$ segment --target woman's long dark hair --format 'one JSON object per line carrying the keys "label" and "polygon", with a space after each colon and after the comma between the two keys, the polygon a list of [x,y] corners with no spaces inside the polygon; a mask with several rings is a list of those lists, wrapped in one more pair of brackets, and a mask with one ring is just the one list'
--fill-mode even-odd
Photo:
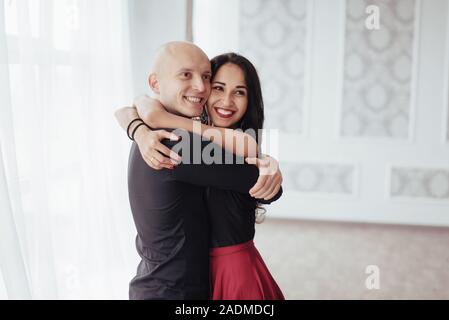
{"label": "woman's long dark hair", "polygon": [[253,129],[256,134],[256,142],[260,145],[258,130],[263,129],[264,117],[264,106],[260,81],[256,69],[250,61],[241,55],[232,52],[219,55],[213,58],[211,61],[212,79],[215,77],[220,67],[228,63],[236,65],[243,71],[248,93],[248,102],[247,109],[243,117],[236,125],[236,126],[244,131],[248,129]]}
{"label": "woman's long dark hair", "polygon": [[[248,103],[246,112],[240,121],[235,125],[244,131],[248,129],[254,129],[256,142],[260,145],[261,141],[260,140],[259,130],[263,129],[264,117],[264,108],[261,85],[257,71],[253,64],[246,58],[238,54],[232,52],[219,55],[213,58],[211,61],[212,82],[220,67],[228,63],[230,63],[238,66],[243,72],[247,88]],[[262,207],[261,203],[256,203],[255,220],[256,223],[260,223],[264,222],[266,209]]]}

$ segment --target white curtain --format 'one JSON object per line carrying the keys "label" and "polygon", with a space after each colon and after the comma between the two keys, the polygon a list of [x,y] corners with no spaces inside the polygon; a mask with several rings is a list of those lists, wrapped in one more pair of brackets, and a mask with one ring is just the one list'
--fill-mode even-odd
{"label": "white curtain", "polygon": [[2,0],[0,12],[0,128],[0,180],[0,286],[10,299],[126,299],[129,281],[134,274],[138,259],[134,247],[135,229],[130,215],[126,184],[127,151],[130,144],[113,119],[113,112],[117,107],[128,104],[132,97],[129,57],[127,0]]}

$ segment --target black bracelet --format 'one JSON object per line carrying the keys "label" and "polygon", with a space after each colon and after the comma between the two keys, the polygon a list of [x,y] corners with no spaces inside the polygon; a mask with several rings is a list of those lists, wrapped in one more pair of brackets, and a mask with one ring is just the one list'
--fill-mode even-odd
{"label": "black bracelet", "polygon": [[143,125],[147,127],[148,127],[143,121],[137,125],[134,129],[131,135],[131,140],[135,141],[134,140],[134,136],[136,131],[139,127]]}
{"label": "black bracelet", "polygon": [[130,140],[133,140],[129,133],[129,130],[132,124],[135,122],[140,120],[143,124],[143,120],[139,118],[137,118],[133,120],[128,124],[126,132],[127,132],[127,135]]}

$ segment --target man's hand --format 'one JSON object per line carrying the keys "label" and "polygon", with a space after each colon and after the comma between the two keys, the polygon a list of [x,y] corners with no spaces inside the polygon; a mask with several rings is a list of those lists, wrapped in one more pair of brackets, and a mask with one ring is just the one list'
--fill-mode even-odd
{"label": "man's hand", "polygon": [[283,180],[282,175],[279,169],[279,164],[277,160],[269,156],[265,155],[262,159],[254,158],[246,158],[245,161],[249,164],[256,165],[259,169],[259,177],[256,183],[249,191],[250,195],[255,198],[258,199],[270,200],[272,198],[277,194],[281,186]]}
{"label": "man's hand", "polygon": [[179,164],[181,161],[181,157],[175,152],[171,150],[160,142],[163,139],[169,139],[173,141],[178,141],[179,137],[173,133],[168,132],[164,130],[159,130],[153,131],[142,125],[137,130],[134,136],[134,138],[139,148],[141,154],[145,162],[151,167],[156,170],[160,170],[164,168],[173,169],[175,165]]}

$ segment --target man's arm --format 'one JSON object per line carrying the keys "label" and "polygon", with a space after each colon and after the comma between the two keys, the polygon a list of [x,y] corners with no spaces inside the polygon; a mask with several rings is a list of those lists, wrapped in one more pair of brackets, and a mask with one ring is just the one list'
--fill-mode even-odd
{"label": "man's arm", "polygon": [[[175,169],[171,171],[171,178],[174,180],[205,187],[214,187],[219,189],[230,190],[242,193],[248,193],[259,177],[259,170],[257,166],[245,163],[243,158],[230,153],[220,147],[212,142],[203,140],[200,135],[189,133],[183,135],[184,142],[181,140],[182,161]],[[213,150],[212,158],[219,161],[215,163],[205,157],[211,154],[210,150]],[[279,197],[283,190],[279,190],[272,198]],[[174,142],[164,141],[170,147],[174,146]],[[221,153],[217,156],[216,152],[220,152],[221,149]]]}
{"label": "man's arm", "polygon": [[256,140],[250,135],[237,130],[226,128],[214,127],[197,122],[190,119],[172,114],[166,111],[160,103],[156,100],[144,95],[139,97],[135,101],[135,105],[140,116],[146,123],[155,128],[170,128],[175,129],[179,128],[201,135],[207,139],[212,141],[229,152],[244,157],[257,157],[258,153],[258,146]]}

